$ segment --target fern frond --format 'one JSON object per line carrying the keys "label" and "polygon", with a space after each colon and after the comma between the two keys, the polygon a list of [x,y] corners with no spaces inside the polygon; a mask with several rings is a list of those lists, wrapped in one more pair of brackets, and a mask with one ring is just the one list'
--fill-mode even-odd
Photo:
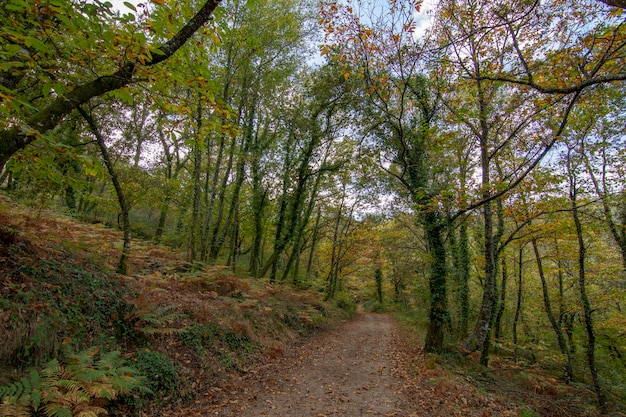
{"label": "fern frond", "polygon": [[55,385],[63,389],[63,391],[69,393],[77,391],[80,389],[80,384],[78,381],[71,379],[59,379],[56,383]]}
{"label": "fern frond", "polygon": [[0,416],[5,417],[30,417],[30,412],[29,408],[19,404],[2,403],[0,406]]}
{"label": "fern frond", "polygon": [[32,370],[18,381],[0,387],[0,417],[17,417],[30,416],[32,412],[42,411],[48,417],[65,417],[82,416],[97,417],[107,413],[102,407],[92,405],[94,399],[102,399],[97,404],[101,405],[103,400],[111,400],[121,393],[126,393],[136,390],[143,392],[151,392],[144,385],[145,378],[140,376],[137,370],[123,366],[123,362],[118,351],[101,354],[98,358],[99,348],[90,348],[73,355],[68,355],[65,366],[55,359],[48,362],[47,366],[40,372]]}
{"label": "fern frond", "polygon": [[77,365],[81,367],[87,367],[93,365],[95,356],[97,355],[100,349],[99,347],[91,347],[79,352],[75,354],[68,355],[67,358],[68,368],[72,365]]}
{"label": "fern frond", "polygon": [[71,412],[67,407],[57,404],[48,404],[44,409],[46,416],[51,417],[73,417]]}
{"label": "fern frond", "polygon": [[95,382],[85,386],[85,390],[91,398],[103,398],[108,400],[115,399],[117,392],[108,381],[104,381],[102,382]]}
{"label": "fern frond", "polygon": [[95,365],[96,369],[109,371],[114,370],[118,370],[122,364],[123,361],[120,357],[120,351],[112,351],[101,355],[99,359],[97,360]]}
{"label": "fern frond", "polygon": [[99,417],[100,415],[104,415],[108,414],[106,410],[100,407],[89,406],[87,409],[79,411],[74,410],[74,416],[79,417]]}
{"label": "fern frond", "polygon": [[132,311],[127,317],[127,319],[134,323],[137,330],[145,334],[171,334],[183,332],[186,329],[182,328],[179,329],[169,326],[170,322],[178,319],[182,319],[187,317],[185,313],[171,312],[177,308],[174,306],[162,306],[155,310],[143,309]]}
{"label": "fern frond", "polygon": [[56,359],[52,359],[54,360],[49,361],[46,367],[42,370],[41,374],[42,374],[44,378],[43,379],[47,382],[52,379],[53,380],[58,376],[61,371],[61,367],[62,369],[60,362]]}
{"label": "fern frond", "polygon": [[34,410],[37,411],[41,405],[42,399],[42,392],[38,390],[36,390],[31,393],[31,405]]}

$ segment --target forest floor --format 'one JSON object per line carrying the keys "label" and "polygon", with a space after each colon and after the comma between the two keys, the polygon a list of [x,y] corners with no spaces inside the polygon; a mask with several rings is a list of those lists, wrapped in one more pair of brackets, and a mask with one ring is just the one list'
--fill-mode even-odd
{"label": "forest floor", "polygon": [[452,378],[444,371],[430,363],[428,357],[408,339],[390,315],[363,313],[333,330],[321,333],[297,345],[282,357],[270,363],[252,369],[244,375],[238,376],[213,392],[208,392],[205,400],[179,410],[173,415],[180,416],[204,416],[209,415],[250,417],[267,416],[281,417],[370,416],[516,416],[520,413],[514,403],[505,403],[463,381]]}

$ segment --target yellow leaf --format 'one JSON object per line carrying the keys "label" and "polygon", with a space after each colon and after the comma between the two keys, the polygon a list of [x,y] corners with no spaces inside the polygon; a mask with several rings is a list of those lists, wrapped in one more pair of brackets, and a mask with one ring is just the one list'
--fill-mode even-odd
{"label": "yellow leaf", "polygon": [[150,0],[151,2],[156,4],[159,5],[163,5],[165,4],[165,0]]}

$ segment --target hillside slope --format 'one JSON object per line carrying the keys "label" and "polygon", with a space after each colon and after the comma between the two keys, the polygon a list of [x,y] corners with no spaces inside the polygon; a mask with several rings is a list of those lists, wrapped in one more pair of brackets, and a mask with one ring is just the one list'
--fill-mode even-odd
{"label": "hillside slope", "polygon": [[317,293],[295,289],[287,285],[274,286],[254,279],[237,277],[224,267],[208,267],[189,272],[182,253],[168,248],[134,240],[129,265],[129,275],[123,276],[112,273],[119,255],[121,234],[100,224],[85,224],[53,212],[29,210],[0,196],[0,338],[9,342],[0,345],[0,386],[16,381],[30,369],[43,370],[54,357],[69,365],[69,355],[94,346],[102,352],[119,351],[127,364],[139,370],[150,393],[121,396],[109,409],[111,415],[129,415],[140,412],[158,414],[205,393],[207,386],[215,386],[226,376],[246,371],[249,366],[281,355],[291,342],[348,316],[332,303],[323,303]]}

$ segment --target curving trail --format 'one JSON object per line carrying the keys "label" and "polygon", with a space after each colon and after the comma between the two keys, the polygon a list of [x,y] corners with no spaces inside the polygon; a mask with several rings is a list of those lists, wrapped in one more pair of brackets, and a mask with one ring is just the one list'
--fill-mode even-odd
{"label": "curving trail", "polygon": [[421,344],[401,336],[392,317],[388,315],[362,314],[332,330],[318,334],[295,346],[282,357],[250,371],[219,388],[214,387],[208,398],[177,411],[173,416],[280,417],[380,416],[385,417],[516,416],[514,409],[480,393],[468,384],[455,379],[429,365],[430,361],[417,346]]}
{"label": "curving trail", "polygon": [[394,394],[394,386],[399,382],[392,374],[393,362],[391,345],[392,339],[393,319],[385,315],[364,314],[331,331],[314,337],[271,365],[243,378],[234,396],[214,411],[213,415],[252,417],[266,416],[283,417],[364,416],[401,416],[402,401]]}

